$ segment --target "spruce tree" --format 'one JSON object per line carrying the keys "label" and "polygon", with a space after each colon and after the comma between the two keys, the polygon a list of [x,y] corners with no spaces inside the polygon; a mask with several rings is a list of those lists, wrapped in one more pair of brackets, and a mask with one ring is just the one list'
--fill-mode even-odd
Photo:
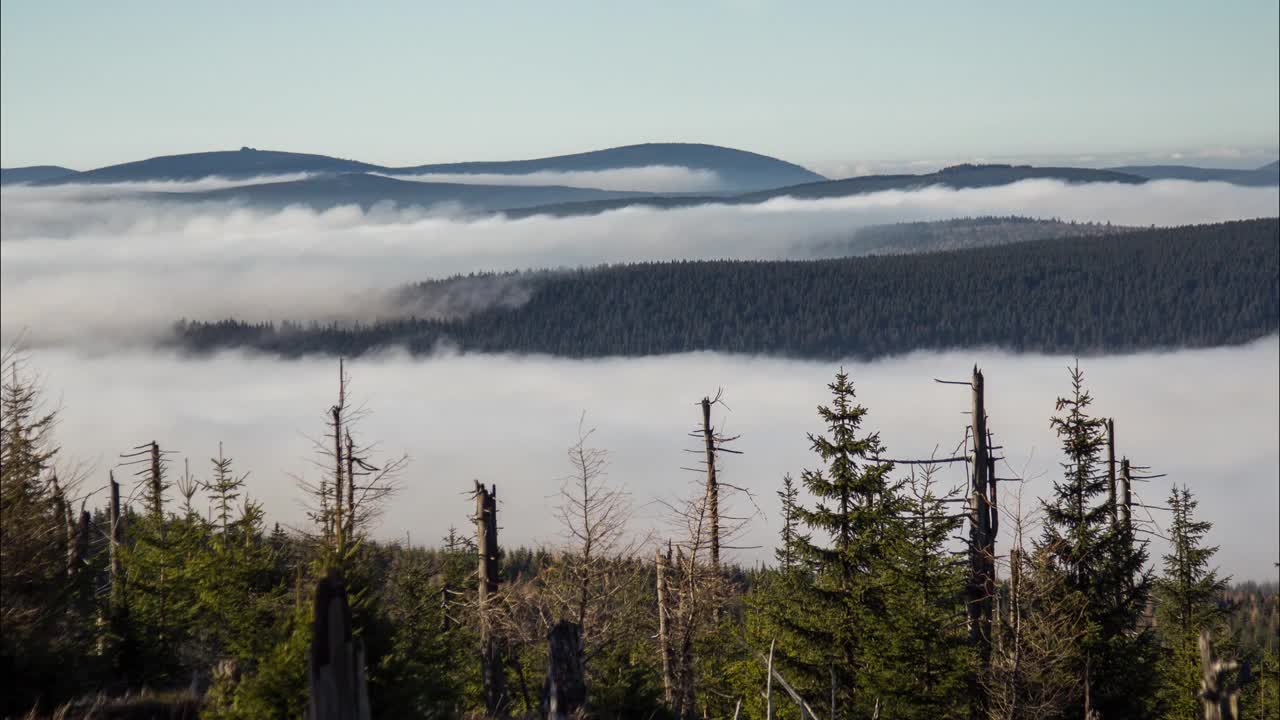
{"label": "spruce tree", "polygon": [[930,719],[967,717],[969,710],[968,694],[969,680],[975,670],[975,658],[964,627],[966,568],[955,560],[948,545],[961,526],[962,518],[950,514],[942,497],[936,495],[932,467],[926,466],[924,472],[911,475],[904,498],[905,508],[900,521],[902,529],[890,551],[889,585],[884,640],[883,666],[871,669],[882,677],[878,684],[886,694],[880,698],[882,707],[894,717]]}
{"label": "spruce tree", "polygon": [[1081,692],[1066,714],[1081,716],[1088,710],[1105,717],[1143,718],[1157,712],[1151,701],[1157,680],[1155,639],[1141,620],[1150,592],[1151,579],[1145,543],[1136,543],[1131,526],[1115,522],[1107,498],[1107,478],[1101,467],[1101,453],[1105,445],[1105,420],[1088,414],[1093,398],[1084,385],[1084,376],[1078,365],[1070,370],[1072,393],[1058,399],[1050,424],[1060,439],[1064,456],[1062,480],[1055,481],[1053,496],[1044,502],[1044,530],[1038,549],[1046,554],[1064,578],[1066,588],[1087,598],[1086,616],[1088,623],[1080,667],[1076,667]]}
{"label": "spruce tree", "polygon": [[1204,545],[1204,539],[1212,526],[1211,522],[1194,519],[1197,502],[1189,489],[1173,487],[1168,501],[1172,516],[1169,532],[1170,550],[1163,558],[1165,572],[1154,584],[1156,625],[1164,651],[1162,658],[1162,691],[1167,717],[1183,720],[1197,720],[1203,713],[1197,696],[1201,679],[1198,637],[1201,629],[1209,629],[1218,638],[1224,635],[1226,612],[1218,601],[1227,584],[1227,578],[1221,578],[1209,564],[1218,547]]}
{"label": "spruce tree", "polygon": [[75,668],[75,628],[69,625],[68,603],[71,587],[67,569],[65,497],[53,480],[53,464],[58,451],[52,432],[57,420],[55,412],[44,412],[39,385],[21,370],[22,358],[14,350],[6,350],[0,363],[0,569],[0,672],[5,678],[6,691],[0,694],[0,715],[22,715],[37,698],[49,699],[69,689],[55,687],[60,683],[75,684],[67,669]]}
{"label": "spruce tree", "polygon": [[808,435],[811,446],[825,467],[802,471],[801,482],[816,502],[811,508],[798,503],[793,507],[797,524],[808,532],[807,536],[797,533],[794,542],[796,558],[810,577],[792,576],[786,580],[784,605],[770,609],[778,631],[777,660],[794,678],[793,683],[810,691],[816,699],[834,696],[838,717],[853,717],[869,714],[877,696],[884,692],[876,668],[883,666],[882,621],[890,605],[887,586],[890,553],[897,530],[895,515],[902,506],[888,477],[893,465],[878,459],[884,450],[878,433],[859,433],[867,410],[857,403],[853,385],[842,368],[829,386],[833,403],[817,409],[827,428],[827,435]]}
{"label": "spruce tree", "polygon": [[789,571],[796,565],[796,552],[795,545],[802,536],[798,533],[796,512],[799,494],[792,477],[789,473],[783,476],[782,487],[777,493],[781,506],[781,523],[779,545],[775,550],[775,557],[779,564],[779,570]]}

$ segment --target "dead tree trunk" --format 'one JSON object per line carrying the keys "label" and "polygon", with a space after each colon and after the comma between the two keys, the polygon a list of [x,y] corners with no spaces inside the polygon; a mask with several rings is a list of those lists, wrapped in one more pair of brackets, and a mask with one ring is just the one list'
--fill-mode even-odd
{"label": "dead tree trunk", "polygon": [[88,559],[89,551],[91,516],[87,510],[81,510],[76,533],[75,554],[73,566],[78,574],[83,571]]}
{"label": "dead tree trunk", "polygon": [[993,567],[994,555],[994,540],[992,532],[992,506],[988,497],[995,479],[991,476],[991,461],[986,423],[983,374],[975,366],[972,379],[972,402],[971,435],[973,443],[971,497],[970,547],[969,555],[971,568],[968,611],[970,624],[970,640],[977,647],[981,663],[984,668],[989,664],[991,648],[991,628],[994,587]]}
{"label": "dead tree trunk", "polygon": [[668,576],[671,560],[671,544],[669,543],[665,554],[659,549],[655,554],[657,607],[658,607],[658,639],[661,659],[664,702],[670,707],[674,706],[675,690],[672,673],[673,667],[670,620],[669,580]]}
{"label": "dead tree trunk", "polygon": [[553,627],[548,636],[548,668],[541,701],[542,716],[550,720],[567,720],[585,705],[587,693],[582,660],[581,629],[577,624],[562,620]]}
{"label": "dead tree trunk", "polygon": [[719,490],[716,473],[716,442],[711,424],[711,410],[712,400],[708,397],[704,397],[701,402],[702,420],[702,430],[705,446],[707,510],[710,538],[710,559],[713,570],[718,572],[720,568],[720,531]]}
{"label": "dead tree trunk", "polygon": [[1118,522],[1117,495],[1117,484],[1114,419],[1110,418],[1106,420],[1107,443],[1108,500],[1113,526]]}
{"label": "dead tree trunk", "polygon": [[353,637],[351,615],[346,591],[340,572],[331,569],[328,576],[318,583],[315,597],[312,644],[309,659],[310,694],[308,720],[367,720],[371,717],[365,675],[363,642],[357,637]]}
{"label": "dead tree trunk", "polygon": [[120,503],[120,489],[119,482],[115,481],[113,473],[109,473],[110,497],[109,513],[110,531],[109,550],[110,604],[113,610],[118,610],[123,601],[123,576],[121,558],[124,535],[124,529]]}
{"label": "dead tree trunk", "polygon": [[1128,533],[1132,532],[1131,511],[1132,504],[1131,491],[1131,471],[1129,459],[1124,458],[1121,463],[1121,471],[1119,487],[1120,492],[1119,509],[1122,528]]}
{"label": "dead tree trunk", "polygon": [[681,548],[676,547],[676,563],[679,588],[677,613],[679,620],[678,634],[680,638],[678,652],[674,652],[676,663],[674,677],[676,684],[676,696],[675,715],[681,718],[693,718],[696,695],[694,683],[694,637],[697,621],[697,594],[696,555],[691,552],[687,557]]}
{"label": "dead tree trunk", "polygon": [[1234,686],[1239,663],[1213,658],[1211,633],[1207,630],[1201,629],[1198,643],[1202,668],[1202,683],[1200,696],[1203,706],[1205,720],[1238,720],[1238,698],[1241,690]]}
{"label": "dead tree trunk", "polygon": [[506,704],[505,681],[503,661],[492,615],[493,610],[491,606],[495,600],[499,585],[498,556],[499,552],[496,517],[496,486],[487,489],[476,480],[475,484],[476,514],[475,518],[478,556],[478,602],[480,626],[481,658],[481,677],[486,709],[491,716],[502,712]]}
{"label": "dead tree trunk", "polygon": [[343,529],[344,525],[343,505],[344,499],[344,483],[345,465],[343,451],[341,431],[342,421],[342,411],[340,405],[336,405],[331,408],[331,423],[334,429],[334,494],[335,499],[333,517],[328,521],[332,526],[334,540],[340,556],[344,547]]}
{"label": "dead tree trunk", "polygon": [[[344,536],[347,542],[353,542],[355,538],[357,520],[356,515],[356,506],[355,483],[357,475],[357,464],[359,460],[355,455],[355,447],[348,429],[345,433],[345,449],[347,506],[346,519],[347,524]],[[337,505],[341,506],[341,496]]]}
{"label": "dead tree trunk", "polygon": [[999,629],[998,594],[996,582],[996,541],[999,530],[999,506],[997,500],[997,480],[995,470],[995,457],[992,451],[994,445],[989,428],[987,434],[987,489],[986,498],[989,514],[988,529],[984,551],[985,568],[984,583],[985,612],[984,621],[988,634],[987,645],[989,654],[998,639]]}

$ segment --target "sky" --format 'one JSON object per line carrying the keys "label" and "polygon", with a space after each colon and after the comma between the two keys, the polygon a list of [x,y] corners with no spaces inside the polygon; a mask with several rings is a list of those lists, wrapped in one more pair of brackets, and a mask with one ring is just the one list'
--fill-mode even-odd
{"label": "sky", "polygon": [[1138,161],[1240,166],[1275,160],[1280,137],[1280,6],[1274,0],[1038,3],[787,3],[752,0],[631,3],[545,1],[540,3],[325,3],[5,2],[0,9],[0,165],[58,164],[83,169],[157,155],[245,146],[329,154],[388,164],[532,157],[649,141],[709,142],[779,156],[833,176],[976,159],[1030,158],[1102,164]]}

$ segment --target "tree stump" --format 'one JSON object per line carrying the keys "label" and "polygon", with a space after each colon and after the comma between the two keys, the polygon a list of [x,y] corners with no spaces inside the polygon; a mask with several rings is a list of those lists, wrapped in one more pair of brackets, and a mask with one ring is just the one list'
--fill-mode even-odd
{"label": "tree stump", "polygon": [[586,704],[586,686],[582,661],[581,628],[576,624],[562,619],[552,629],[548,635],[549,658],[547,675],[544,684],[541,705],[542,715],[549,720],[567,720]]}
{"label": "tree stump", "polygon": [[1240,691],[1236,684],[1238,663],[1213,658],[1211,633],[1203,628],[1200,633],[1199,644],[1203,675],[1200,695],[1203,705],[1205,720],[1238,720],[1238,699]]}
{"label": "tree stump", "polygon": [[364,651],[362,641],[352,636],[351,614],[346,591],[341,575],[331,568],[327,577],[318,583],[315,598],[312,642],[309,661],[310,689],[308,720],[369,720],[370,716],[364,665]]}

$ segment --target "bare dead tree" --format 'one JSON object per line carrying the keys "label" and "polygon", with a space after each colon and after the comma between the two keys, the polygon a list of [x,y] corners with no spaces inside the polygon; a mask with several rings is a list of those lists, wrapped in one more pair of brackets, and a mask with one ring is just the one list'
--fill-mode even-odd
{"label": "bare dead tree", "polygon": [[[705,396],[698,403],[701,413],[699,426],[688,435],[703,440],[703,447],[696,451],[703,455],[700,468],[687,468],[705,475],[703,491],[705,495],[706,528],[708,535],[709,560],[712,568],[718,571],[721,566],[722,520],[733,522],[741,518],[722,517],[721,502],[721,482],[718,471],[719,455],[723,453],[742,454],[727,447],[740,436],[726,436],[712,424],[712,407],[716,405],[727,407],[723,400],[723,389],[719,389],[714,397]],[[729,485],[729,489],[747,492],[741,488]]]}
{"label": "bare dead tree", "polygon": [[[661,592],[659,597],[660,653],[667,663],[663,686],[670,687],[669,704],[675,714],[682,717],[693,716],[698,691],[697,665],[694,650],[697,642],[716,622],[730,592],[728,580],[720,571],[722,551],[744,547],[735,544],[759,509],[749,489],[725,482],[719,463],[721,453],[742,454],[725,446],[739,437],[726,435],[712,423],[711,410],[716,405],[726,407],[721,390],[714,397],[708,396],[699,401],[700,423],[689,435],[703,440],[700,449],[687,451],[702,456],[697,466],[681,468],[700,475],[682,500],[660,502],[667,510],[670,533],[668,553],[662,564]],[[738,516],[732,506],[733,497],[746,498],[752,511]]]}
{"label": "bare dead tree", "polygon": [[487,489],[476,480],[474,495],[476,505],[475,524],[478,555],[477,582],[478,621],[480,632],[481,677],[486,710],[491,716],[503,712],[506,705],[505,677],[500,639],[497,634],[499,578],[499,555],[496,494],[496,486]]}
{"label": "bare dead tree", "polygon": [[668,706],[675,707],[675,686],[674,673],[676,664],[672,655],[671,631],[669,626],[671,621],[671,594],[669,582],[669,576],[672,559],[672,545],[668,541],[667,548],[655,551],[656,590],[658,617],[658,642],[661,661],[664,701]]}
{"label": "bare dead tree", "polygon": [[409,461],[405,454],[375,463],[374,457],[378,452],[378,443],[364,443],[359,440],[358,425],[370,413],[365,407],[352,404],[350,391],[351,377],[340,359],[337,402],[325,411],[325,434],[312,440],[315,456],[311,463],[315,471],[315,476],[298,475],[294,479],[307,497],[306,512],[315,529],[303,534],[337,559],[344,558],[379,518],[387,500],[399,490],[401,476]]}

